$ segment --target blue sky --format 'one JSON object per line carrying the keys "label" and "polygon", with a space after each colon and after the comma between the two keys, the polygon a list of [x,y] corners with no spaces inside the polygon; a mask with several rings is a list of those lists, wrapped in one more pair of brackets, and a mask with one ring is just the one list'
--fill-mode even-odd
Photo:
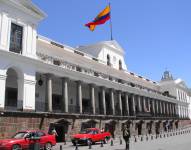
{"label": "blue sky", "polygon": [[[125,50],[125,60],[129,70],[136,73],[156,81],[160,81],[162,74],[166,68],[172,73],[175,78],[181,77],[186,82],[189,87],[191,87],[191,42],[191,0],[110,0],[112,9],[113,37]],[[33,0],[34,3],[46,13],[49,16],[38,25],[38,34],[48,37],[54,40],[73,47],[90,44],[105,40],[110,40],[109,22],[96,28],[94,32],[89,31],[84,25],[90,21],[108,4],[108,0]]]}

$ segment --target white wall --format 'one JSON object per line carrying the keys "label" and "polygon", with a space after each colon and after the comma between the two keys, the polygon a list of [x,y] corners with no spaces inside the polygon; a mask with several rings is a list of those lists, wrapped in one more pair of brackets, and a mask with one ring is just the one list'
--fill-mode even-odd
{"label": "white wall", "polygon": [[11,28],[11,23],[14,23],[23,27],[23,35],[22,54],[26,56],[35,58],[36,56],[36,35],[37,37],[36,29],[37,23],[38,21],[33,18],[34,17],[28,15],[13,7],[7,5],[1,2],[0,5],[0,49],[2,49],[8,51],[9,51],[10,36]]}
{"label": "white wall", "polygon": [[107,62],[107,56],[109,53],[110,57],[110,61],[112,65],[113,68],[118,69],[119,69],[119,61],[120,59],[122,63],[122,67],[124,70],[128,70],[127,69],[124,59],[124,56],[121,55],[115,52],[110,49],[106,48],[103,48],[100,52],[98,56],[98,59],[102,60],[106,62]]}

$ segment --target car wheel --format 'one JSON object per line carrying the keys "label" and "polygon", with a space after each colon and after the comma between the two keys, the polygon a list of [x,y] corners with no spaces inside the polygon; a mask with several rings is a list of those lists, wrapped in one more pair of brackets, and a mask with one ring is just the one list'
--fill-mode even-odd
{"label": "car wheel", "polygon": [[74,142],[72,142],[73,146],[76,146],[76,143]]}
{"label": "car wheel", "polygon": [[49,142],[45,144],[45,150],[51,150],[52,148],[51,142],[50,144]]}
{"label": "car wheel", "polygon": [[12,150],[21,150],[21,146],[17,144],[12,146]]}

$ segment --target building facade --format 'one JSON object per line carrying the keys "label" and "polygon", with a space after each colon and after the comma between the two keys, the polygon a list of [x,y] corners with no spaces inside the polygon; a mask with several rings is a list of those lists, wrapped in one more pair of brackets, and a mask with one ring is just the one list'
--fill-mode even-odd
{"label": "building facade", "polygon": [[164,94],[169,95],[176,97],[177,100],[183,102],[187,102],[185,103],[179,103],[178,106],[178,115],[181,117],[187,117],[191,118],[190,112],[191,94],[191,90],[188,88],[183,80],[179,78],[178,79],[174,79],[172,75],[171,75],[169,71],[165,71],[163,76],[162,77],[161,82],[159,83],[162,89]]}
{"label": "building facade", "polygon": [[84,128],[91,127],[95,127],[104,128],[112,133],[113,137],[121,134],[121,129],[124,124],[128,124],[131,130],[131,134],[154,134],[166,130],[167,123],[170,129],[177,128],[182,125],[184,121],[188,119],[188,102],[177,99],[176,95],[164,94],[166,90],[159,83],[143,77],[127,70],[127,67],[124,60],[124,51],[116,41],[106,41],[95,44],[73,48],[56,42],[47,38],[38,35],[36,30],[39,23],[46,15],[29,0],[2,0],[0,3],[0,89],[0,138],[8,137],[18,130],[29,129],[41,129],[50,130],[54,126],[59,134],[56,141],[61,141],[69,139],[70,135]]}

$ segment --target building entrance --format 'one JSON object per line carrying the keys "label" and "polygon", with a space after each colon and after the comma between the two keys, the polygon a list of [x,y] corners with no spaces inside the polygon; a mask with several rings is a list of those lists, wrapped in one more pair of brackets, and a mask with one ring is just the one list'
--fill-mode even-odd
{"label": "building entrance", "polygon": [[107,131],[111,133],[113,139],[114,137],[115,139],[115,131],[116,127],[116,123],[113,119],[113,121],[109,121],[105,123],[105,131]]}
{"label": "building entrance", "polygon": [[155,122],[155,131],[157,135],[160,133],[160,122]]}
{"label": "building entrance", "polygon": [[52,123],[50,124],[49,129],[49,133],[51,133],[53,129],[55,129],[57,133],[56,138],[56,142],[59,142],[57,143],[61,142],[65,142],[66,140],[66,135],[68,132],[69,125],[72,124],[68,121],[63,119],[64,120],[57,121],[59,122]]}
{"label": "building entrance", "polygon": [[149,122],[147,122],[146,126],[147,130],[147,133],[150,134],[152,133],[152,126],[153,122],[151,121]]}
{"label": "building entrance", "polygon": [[137,123],[136,122],[136,126],[138,134],[139,135],[143,134],[142,133],[142,123],[144,122],[141,121]]}
{"label": "building entrance", "polygon": [[[17,107],[22,108],[22,100],[18,101],[18,95],[19,97],[18,92],[19,91],[18,84],[18,80],[21,84],[21,80],[19,80],[19,76],[21,78],[17,73],[15,69],[11,68],[10,67],[7,71],[6,87],[5,94],[5,109],[10,110],[16,110],[19,108]],[[20,92],[21,94],[21,91]]]}
{"label": "building entrance", "polygon": [[82,121],[81,128],[81,130],[83,130],[87,128],[95,128],[97,123],[98,123],[98,122],[94,120],[90,120],[89,119]]}

